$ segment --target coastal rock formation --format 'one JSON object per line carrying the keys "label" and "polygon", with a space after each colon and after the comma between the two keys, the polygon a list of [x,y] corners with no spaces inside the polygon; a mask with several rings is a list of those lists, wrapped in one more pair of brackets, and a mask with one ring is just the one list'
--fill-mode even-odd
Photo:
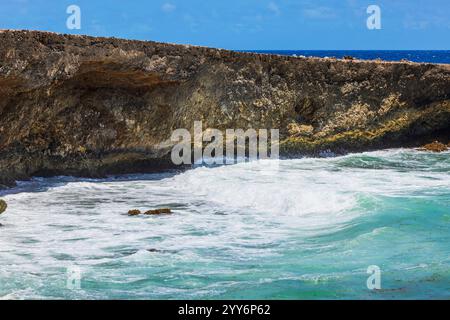
{"label": "coastal rock formation", "polygon": [[172,164],[168,156],[173,144],[169,139],[173,130],[179,128],[192,128],[194,121],[201,120],[206,127],[224,130],[228,128],[279,128],[282,140],[281,151],[283,156],[320,155],[322,151],[340,153],[403,146],[415,147],[441,138],[448,140],[450,129],[450,65],[419,64],[415,63],[326,59],[254,54],[190,46],[28,31],[0,31],[0,186],[13,185],[15,180],[28,178],[32,176],[63,175],[101,177],[106,174],[153,171],[169,168]]}

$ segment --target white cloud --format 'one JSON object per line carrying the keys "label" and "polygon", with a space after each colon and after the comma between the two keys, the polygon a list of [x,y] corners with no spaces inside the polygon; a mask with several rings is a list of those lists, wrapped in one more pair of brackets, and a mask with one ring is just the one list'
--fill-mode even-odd
{"label": "white cloud", "polygon": [[176,6],[174,4],[168,3],[164,3],[166,4],[163,4],[161,8],[163,12],[169,13],[174,11],[176,10]]}
{"label": "white cloud", "polygon": [[404,28],[408,29],[417,30],[423,30],[428,28],[431,22],[423,20],[418,20],[410,16],[408,16],[403,22]]}
{"label": "white cloud", "polygon": [[316,8],[312,8],[303,10],[303,14],[307,17],[309,18],[320,19],[325,19],[332,18],[336,16],[336,14],[334,10],[328,7],[318,7]]}
{"label": "white cloud", "polygon": [[190,14],[184,14],[183,17],[183,19],[188,26],[189,24],[190,31],[193,32],[197,32],[198,30],[197,28],[199,24],[197,22],[196,18],[195,18]]}
{"label": "white cloud", "polygon": [[279,16],[281,13],[281,11],[277,4],[273,2],[270,2],[268,5],[268,9],[276,15]]}
{"label": "white cloud", "polygon": [[450,19],[445,15],[445,11],[440,12],[434,11],[424,11],[422,12],[417,12],[407,13],[403,19],[403,25],[405,29],[418,30],[423,30],[433,28],[450,28]]}

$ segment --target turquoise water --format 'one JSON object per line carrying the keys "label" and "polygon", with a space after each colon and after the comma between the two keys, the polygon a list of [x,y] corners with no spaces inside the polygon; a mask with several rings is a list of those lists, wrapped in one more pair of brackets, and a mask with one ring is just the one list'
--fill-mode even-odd
{"label": "turquoise water", "polygon": [[[138,175],[98,180],[79,179],[64,177],[31,180],[1,195],[9,204],[8,211],[0,217],[0,295],[5,299],[45,298],[92,299],[407,299],[450,299],[450,153],[435,154],[410,150],[388,150],[334,158],[285,160],[276,165],[271,160],[213,168],[202,167],[179,174]],[[173,211],[173,215],[128,217],[127,210],[136,208],[142,210],[169,206]],[[369,290],[367,286],[367,267],[377,265],[381,271],[381,290]],[[67,285],[67,268],[78,267],[81,274],[79,290]]]}

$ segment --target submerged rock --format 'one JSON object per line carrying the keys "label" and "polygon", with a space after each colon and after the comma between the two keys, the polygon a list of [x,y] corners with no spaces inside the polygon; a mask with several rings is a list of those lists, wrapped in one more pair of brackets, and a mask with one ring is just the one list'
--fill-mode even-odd
{"label": "submerged rock", "polygon": [[436,141],[433,142],[428,144],[427,144],[418,149],[424,151],[439,152],[443,152],[448,150],[448,146],[440,142]]}
{"label": "submerged rock", "polygon": [[149,252],[154,253],[177,253],[177,251],[175,250],[163,250],[152,248],[146,250]]}
{"label": "submerged rock", "polygon": [[7,208],[7,203],[3,200],[0,199],[0,214],[2,214]]}
{"label": "submerged rock", "polygon": [[155,215],[168,214],[172,214],[171,209],[167,208],[163,208],[159,209],[149,210],[143,213],[139,210],[136,209],[128,211],[128,215],[132,216],[141,215],[139,214],[150,215]]}
{"label": "submerged rock", "polygon": [[141,211],[139,210],[130,210],[129,212],[128,210],[128,215],[133,216],[135,216],[141,214]]}
{"label": "submerged rock", "polygon": [[163,209],[149,210],[147,211],[143,214],[149,215],[153,215],[168,214],[172,214],[171,209],[167,208],[161,208]]}

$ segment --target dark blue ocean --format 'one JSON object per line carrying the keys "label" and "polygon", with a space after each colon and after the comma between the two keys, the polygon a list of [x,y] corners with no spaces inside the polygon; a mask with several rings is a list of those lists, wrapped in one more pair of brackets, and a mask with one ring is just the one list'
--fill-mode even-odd
{"label": "dark blue ocean", "polygon": [[379,58],[388,61],[399,61],[403,59],[406,59],[413,62],[436,63],[443,63],[450,64],[450,50],[440,50],[418,51],[413,50],[409,51],[375,50],[265,50],[255,51],[257,50],[249,52],[276,54],[293,56],[320,57],[331,57],[342,58],[345,56],[350,56],[364,60],[373,60]]}

